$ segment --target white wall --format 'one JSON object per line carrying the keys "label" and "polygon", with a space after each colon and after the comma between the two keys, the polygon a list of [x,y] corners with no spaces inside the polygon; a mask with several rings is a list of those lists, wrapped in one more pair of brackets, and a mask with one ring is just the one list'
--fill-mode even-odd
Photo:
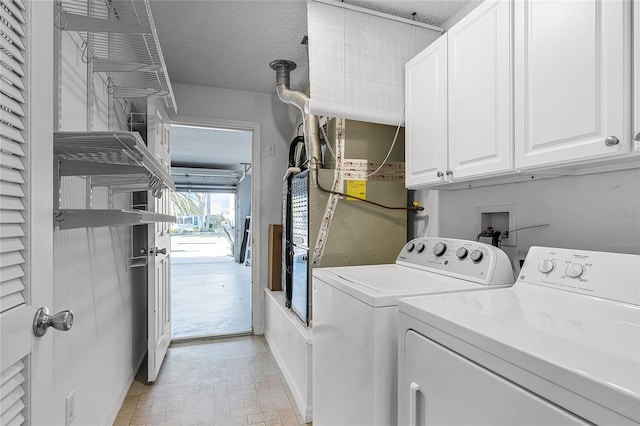
{"label": "white wall", "polygon": [[[75,425],[109,424],[114,418],[117,411],[146,350],[146,276],[140,272],[126,269],[125,258],[129,241],[129,233],[126,227],[54,230],[54,310],[72,309],[75,316],[73,328],[65,333],[54,333],[54,365],[55,412],[50,424],[65,424],[64,398],[75,391]],[[96,76],[93,89],[94,99],[91,120],[87,121],[87,74],[77,42],[67,32],[59,33],[61,50],[58,77],[60,83],[57,92],[58,128],[64,130],[107,130],[110,122],[109,103],[104,80]],[[61,183],[61,208],[87,208],[85,178],[65,177]],[[95,189],[93,193],[93,207],[98,208],[109,208],[109,198],[106,189]],[[112,198],[112,207],[123,208],[129,203],[126,195],[119,195]],[[122,122],[112,116],[111,121]]]}
{"label": "white wall", "polygon": [[[418,191],[415,195],[425,203],[426,214],[438,218],[430,224],[429,235],[419,222],[415,224],[415,236],[436,235],[474,240],[479,232],[476,207],[496,205],[516,204],[517,228],[545,223],[550,226],[517,231],[517,247],[502,247],[512,259],[533,245],[640,254],[640,169],[631,170],[576,176],[570,176],[486,187],[453,191]],[[435,207],[428,201],[436,197]]]}
{"label": "white wall", "polygon": [[[260,123],[260,159],[253,158],[253,182],[259,181],[258,206],[252,206],[252,220],[254,232],[260,232],[260,247],[254,247],[252,253],[253,259],[259,259],[258,275],[253,277],[254,294],[253,307],[253,317],[264,318],[264,295],[261,289],[267,286],[267,265],[268,225],[281,223],[282,195],[282,178],[287,166],[288,148],[295,121],[297,109],[280,101],[275,94],[275,72],[274,75],[274,94],[269,94],[178,84],[174,84],[173,88],[179,115],[170,117],[175,121],[184,122],[183,116],[189,117],[188,121],[192,122],[194,117],[202,117],[202,124],[210,124],[212,119]],[[269,145],[275,146],[275,155],[269,157],[266,152]],[[259,320],[259,326],[253,331],[260,335],[263,331],[263,321]]]}

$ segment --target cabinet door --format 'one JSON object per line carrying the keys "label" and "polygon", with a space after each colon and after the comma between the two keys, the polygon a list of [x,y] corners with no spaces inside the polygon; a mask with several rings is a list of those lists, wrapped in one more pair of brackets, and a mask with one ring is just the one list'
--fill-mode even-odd
{"label": "cabinet door", "polygon": [[447,35],[445,34],[435,41],[405,65],[406,111],[405,125],[406,145],[406,187],[411,188],[430,183],[445,181],[444,173],[447,167]]}
{"label": "cabinet door", "polygon": [[634,32],[632,40],[634,41],[633,46],[634,51],[633,74],[634,100],[633,113],[634,120],[633,127],[633,137],[636,151],[640,151],[640,0],[634,0],[633,7],[633,30]]}
{"label": "cabinet door", "polygon": [[625,11],[629,3],[617,0],[543,1],[522,0],[514,3],[515,54],[515,130],[516,168],[563,164],[616,155],[629,150],[630,142],[629,132],[624,125],[629,113],[627,95],[631,92],[624,68],[629,26],[625,20]]}
{"label": "cabinet door", "polygon": [[489,174],[511,170],[513,162],[513,155],[511,75],[511,38],[510,22],[511,2],[499,1],[490,1],[482,4],[462,20],[450,29],[448,42],[449,110],[449,167],[453,174],[453,179]]}

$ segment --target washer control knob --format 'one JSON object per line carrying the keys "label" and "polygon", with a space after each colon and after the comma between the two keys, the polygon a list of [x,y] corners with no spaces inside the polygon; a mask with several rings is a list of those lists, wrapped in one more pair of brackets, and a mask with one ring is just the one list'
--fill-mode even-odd
{"label": "washer control knob", "polygon": [[468,254],[468,250],[464,247],[460,247],[456,252],[456,256],[460,259],[464,259],[466,258]]}
{"label": "washer control knob", "polygon": [[483,254],[481,250],[476,249],[471,252],[470,257],[472,261],[477,263],[481,261],[483,258]]}
{"label": "washer control knob", "polygon": [[416,248],[416,250],[418,253],[422,253],[424,251],[425,247],[426,246],[422,243],[419,243]]}
{"label": "washer control knob", "polygon": [[415,244],[411,242],[407,244],[406,247],[407,252],[412,252],[414,249],[415,248]]}
{"label": "washer control knob", "polygon": [[446,251],[447,247],[446,244],[442,243],[443,242],[439,242],[434,246],[433,251],[433,253],[438,257],[442,256]]}
{"label": "washer control knob", "polygon": [[547,274],[551,272],[555,269],[555,262],[552,260],[548,259],[544,259],[539,262],[538,267],[539,272],[546,274]]}
{"label": "washer control knob", "polygon": [[565,272],[567,276],[571,277],[572,278],[579,278],[584,272],[584,266],[581,265],[577,263],[572,263],[568,265],[567,266]]}

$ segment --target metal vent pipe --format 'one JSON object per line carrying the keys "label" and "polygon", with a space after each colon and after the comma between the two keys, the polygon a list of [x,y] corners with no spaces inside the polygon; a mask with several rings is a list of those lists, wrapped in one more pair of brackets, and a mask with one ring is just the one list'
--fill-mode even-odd
{"label": "metal vent pipe", "polygon": [[272,69],[276,71],[276,89],[278,96],[283,102],[291,104],[295,106],[301,111],[304,125],[305,141],[307,146],[306,150],[309,156],[309,168],[311,173],[315,173],[317,169],[322,166],[321,157],[322,155],[319,136],[318,117],[309,113],[309,97],[305,94],[290,89],[290,71],[296,69],[297,65],[293,62],[286,60],[274,60],[269,65]]}

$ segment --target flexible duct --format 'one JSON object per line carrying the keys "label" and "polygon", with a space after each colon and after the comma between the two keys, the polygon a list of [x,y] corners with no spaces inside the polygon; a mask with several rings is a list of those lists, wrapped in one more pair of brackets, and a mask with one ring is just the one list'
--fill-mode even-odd
{"label": "flexible duct", "polygon": [[322,155],[318,127],[318,116],[309,113],[309,97],[305,94],[290,89],[290,72],[296,68],[296,64],[290,61],[282,60],[275,60],[270,63],[270,67],[276,71],[276,89],[278,97],[284,102],[294,105],[301,111],[304,125],[305,140],[307,145],[306,150],[309,155],[309,168],[311,173],[315,173],[317,168],[321,167],[321,163]]}

